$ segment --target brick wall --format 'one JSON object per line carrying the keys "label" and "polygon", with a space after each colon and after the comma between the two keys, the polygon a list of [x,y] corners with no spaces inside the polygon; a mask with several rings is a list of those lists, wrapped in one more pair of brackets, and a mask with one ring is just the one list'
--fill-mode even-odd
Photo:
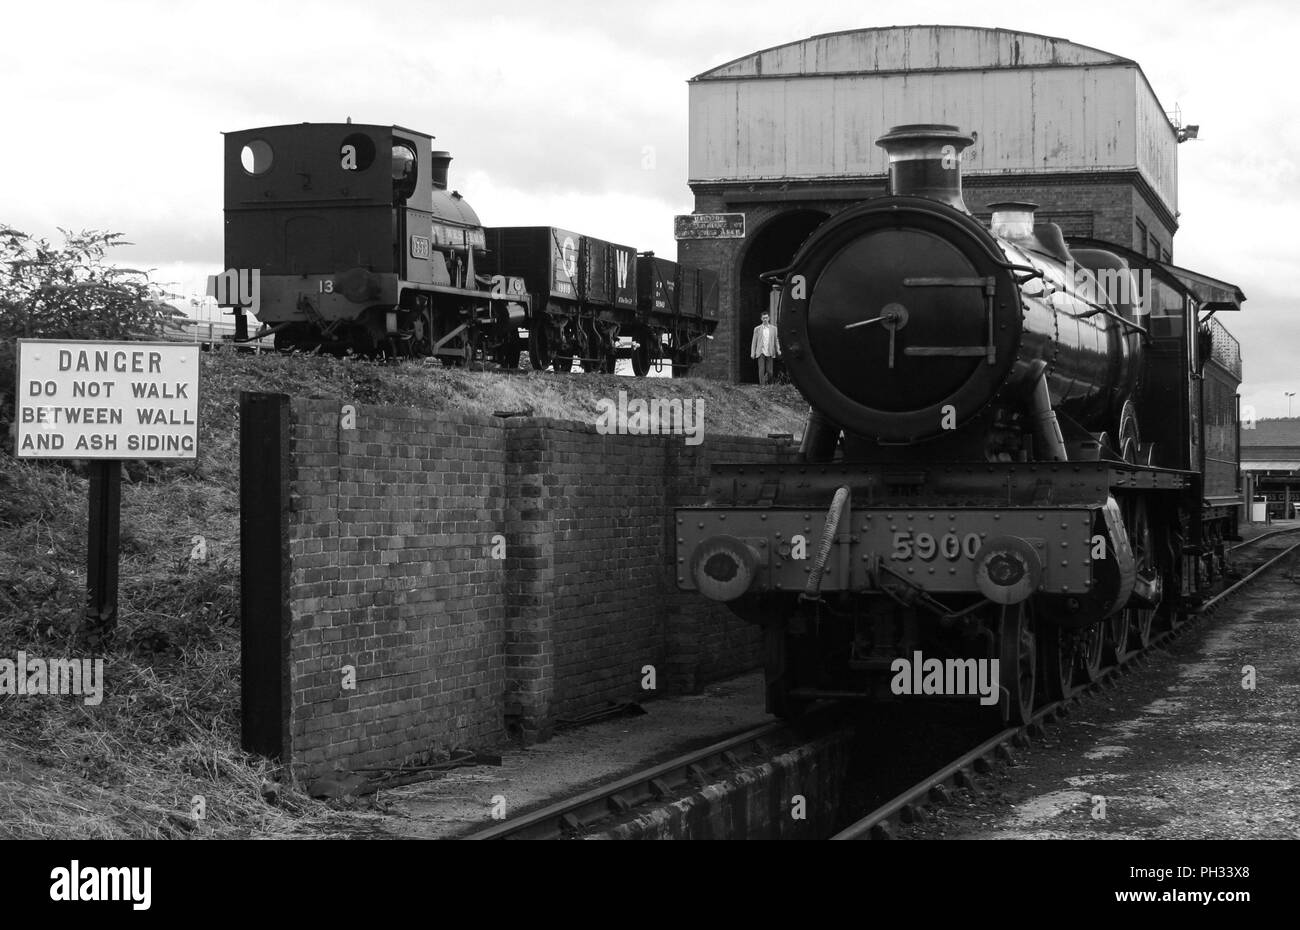
{"label": "brick wall", "polygon": [[[543,740],[559,720],[615,703],[695,690],[760,663],[760,633],[717,605],[676,590],[672,509],[703,502],[713,462],[788,459],[793,447],[768,440],[707,436],[702,446],[687,446],[681,436],[601,436],[591,424],[535,418],[504,419],[356,405],[354,429],[344,428],[342,402],[297,399],[288,405],[288,440],[282,466],[288,476],[286,646],[279,663],[286,693],[286,756],[308,777],[341,768],[395,764],[430,750],[489,744],[508,734]],[[279,567],[245,558],[244,591],[256,590],[257,573],[274,574]],[[657,691],[642,690],[643,667],[654,665]],[[254,604],[244,609],[245,624],[268,622]],[[356,689],[344,688],[344,667],[355,668]],[[246,681],[244,694],[264,693]]]}
{"label": "brick wall", "polygon": [[[293,761],[318,771],[343,761],[349,768],[398,762],[438,746],[480,745],[499,736],[505,671],[505,562],[491,558],[491,540],[504,528],[506,459],[501,420],[467,416],[448,419],[413,409],[357,407],[355,429],[342,429],[340,403],[301,399],[291,405],[290,442],[291,493],[289,528],[290,583],[289,725]],[[344,666],[355,669],[356,688],[343,688]]]}

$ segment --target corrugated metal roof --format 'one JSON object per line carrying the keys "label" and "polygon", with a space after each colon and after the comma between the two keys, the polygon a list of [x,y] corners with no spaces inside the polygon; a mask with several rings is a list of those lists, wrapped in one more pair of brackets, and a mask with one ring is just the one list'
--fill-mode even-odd
{"label": "corrugated metal roof", "polygon": [[993,69],[973,73],[948,71],[790,77],[776,80],[719,80],[691,84],[688,174],[691,183],[796,178],[884,177],[888,158],[874,141],[893,125],[923,122],[950,123],[979,133],[978,141],[962,155],[964,176],[1140,170],[1172,213],[1177,207],[1176,140],[1156,101],[1136,79],[1136,65],[1095,68],[1046,68],[1017,71]]}
{"label": "corrugated metal roof", "polygon": [[963,154],[963,175],[982,176],[1139,171],[1171,214],[1178,213],[1176,132],[1136,61],[1061,39],[1010,30],[931,25],[866,29],[816,36],[749,55],[696,76],[689,86],[690,130],[688,177],[691,185],[793,179],[883,178],[887,159],[873,141],[894,125],[925,122],[951,123],[980,136]]}
{"label": "corrugated metal roof", "polygon": [[1300,418],[1279,418],[1257,420],[1254,429],[1242,428],[1241,433],[1241,443],[1244,460],[1247,448],[1272,447],[1294,449],[1300,456]]}
{"label": "corrugated metal roof", "polygon": [[1128,59],[1065,39],[1019,31],[980,27],[937,25],[913,25],[869,28],[818,35],[746,55],[696,76],[692,81],[721,80],[747,77],[868,72],[1079,66],[1133,63]]}

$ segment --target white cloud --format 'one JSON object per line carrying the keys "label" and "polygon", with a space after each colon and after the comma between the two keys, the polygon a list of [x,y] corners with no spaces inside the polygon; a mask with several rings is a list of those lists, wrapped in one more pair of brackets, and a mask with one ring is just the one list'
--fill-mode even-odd
{"label": "white cloud", "polygon": [[[399,7],[345,2],[72,2],[7,6],[0,84],[8,89],[5,142],[0,148],[0,220],[35,233],[52,234],[55,226],[114,229],[138,244],[123,260],[194,277],[179,284],[187,294],[221,264],[221,131],[300,121],[394,122],[432,133],[456,156],[451,178],[490,225],[554,224],[672,255],[671,216],[691,209],[685,164],[688,78],[748,52],[824,32],[912,21],[997,26],[1056,35],[1138,60],[1166,108],[1201,126],[1201,140],[1180,147],[1181,229],[1175,242],[1177,262],[1241,285],[1249,299],[1243,314],[1226,321],[1242,341],[1250,397],[1259,392],[1261,416],[1280,412],[1262,402],[1273,386],[1299,376],[1300,314],[1289,283],[1299,252],[1292,229],[1300,198],[1300,126],[1285,109],[1299,14],[1284,2],[1131,3],[1126,0],[1097,0],[1085,7],[1005,0],[978,7],[966,1],[844,4],[838,0],[626,3],[585,0],[543,4],[522,0],[480,4],[411,1]],[[641,168],[647,146],[655,151],[655,170]]]}

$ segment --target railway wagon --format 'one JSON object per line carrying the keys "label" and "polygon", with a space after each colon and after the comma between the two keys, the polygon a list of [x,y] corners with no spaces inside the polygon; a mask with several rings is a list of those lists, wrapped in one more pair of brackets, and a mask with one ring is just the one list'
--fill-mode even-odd
{"label": "railway wagon", "polygon": [[529,354],[538,369],[553,366],[556,371],[569,371],[576,360],[612,374],[618,355],[618,340],[621,327],[637,309],[636,249],[554,227],[487,228],[488,253],[484,262],[489,271],[517,276],[528,282],[535,311],[529,321]]}
{"label": "railway wagon", "polygon": [[634,373],[644,375],[652,365],[661,365],[665,359],[671,364],[675,374],[684,374],[703,358],[707,341],[715,330],[718,322],[719,298],[718,275],[711,270],[682,265],[647,252],[638,256],[638,336],[631,355]]}
{"label": "railway wagon", "polygon": [[[488,363],[514,370],[526,346],[534,368],[567,371],[579,360],[587,370],[613,371],[618,354],[630,354],[640,375],[650,367],[636,362],[669,360],[680,375],[700,360],[704,342],[718,323],[691,303],[687,319],[675,305],[667,312],[643,311],[637,300],[638,255],[634,248],[551,227],[485,227],[468,201],[447,185],[451,154],[433,149],[433,136],[403,127],[347,123],[273,126],[225,134],[225,272],[210,279],[210,294],[235,314],[236,341],[248,341],[248,313],[263,325],[254,338],[272,336],[277,349],[439,358],[446,364]],[[631,337],[632,349],[621,348],[622,337]]]}
{"label": "railway wagon", "polygon": [[706,505],[675,512],[677,586],[712,599],[765,630],[768,710],[791,717],[819,698],[895,701],[917,693],[972,699],[975,669],[986,669],[997,686],[987,713],[1002,724],[1025,722],[1040,703],[1060,698],[1144,644],[1225,571],[1225,540],[1236,537],[1239,351],[1214,315],[1245,300],[1235,286],[1104,243],[1064,239],[1058,227],[1036,221],[1032,203],[995,204],[989,228],[969,214],[961,194],[960,154],[972,139],[949,125],[899,126],[879,139],[890,159],[890,194],[852,207],[816,228],[787,267],[764,277],[779,289],[780,329],[788,372],[811,406],[796,465],[716,465]]}

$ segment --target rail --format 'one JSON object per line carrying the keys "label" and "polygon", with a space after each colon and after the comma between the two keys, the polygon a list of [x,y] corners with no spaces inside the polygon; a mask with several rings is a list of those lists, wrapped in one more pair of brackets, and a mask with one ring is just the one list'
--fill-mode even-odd
{"label": "rail", "polygon": [[[1219,594],[1187,613],[1185,620],[1151,640],[1145,648],[1127,655],[1122,662],[1106,670],[1098,678],[1065,699],[1040,708],[1027,725],[1005,729],[918,782],[833,836],[832,840],[890,839],[895,835],[897,823],[909,824],[924,821],[928,807],[951,804],[953,789],[975,787],[974,775],[991,773],[996,762],[1014,762],[1014,749],[1026,747],[1045,734],[1046,725],[1070,714],[1077,705],[1090,695],[1114,687],[1119,675],[1144,664],[1153,650],[1163,647],[1195,626],[1196,621],[1207,615],[1230,597],[1284,559],[1300,550],[1299,542],[1286,549]],[[1296,528],[1268,534],[1233,548],[1240,548],[1283,533],[1300,531]]]}

